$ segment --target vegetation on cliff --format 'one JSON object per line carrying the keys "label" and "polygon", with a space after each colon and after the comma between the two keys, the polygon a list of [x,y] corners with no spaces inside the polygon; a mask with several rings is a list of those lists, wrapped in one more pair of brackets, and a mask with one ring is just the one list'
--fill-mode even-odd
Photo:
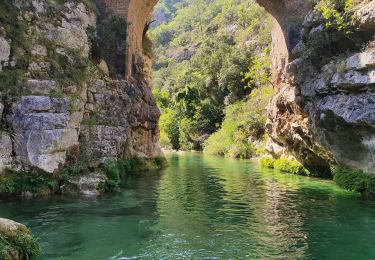
{"label": "vegetation on cliff", "polygon": [[[160,120],[161,132],[161,142],[163,146],[175,149],[192,150],[202,150],[208,137],[220,129],[222,125],[221,133],[216,133],[207,144],[206,151],[219,154],[223,153],[237,157],[249,157],[252,153],[247,140],[249,136],[256,132],[257,137],[262,136],[263,130],[256,129],[265,122],[265,104],[269,95],[260,96],[264,93],[271,93],[265,85],[270,85],[263,80],[270,77],[269,70],[268,47],[270,43],[270,23],[263,9],[252,1],[228,0],[213,1],[207,0],[197,1],[176,1],[175,6],[169,1],[160,1],[159,6],[167,6],[171,13],[165,21],[151,31],[151,37],[155,45],[154,82],[154,93],[163,112]],[[217,149],[214,143],[216,138],[223,134],[227,136],[227,148]],[[232,128],[223,123],[225,116],[230,122],[236,121],[236,126]],[[242,113],[242,118],[249,116],[248,120],[241,122],[239,118],[234,119]],[[249,96],[252,91],[258,87],[262,87],[261,91]],[[235,146],[239,146],[231,150],[228,146]],[[261,105],[256,104],[260,98]],[[264,75],[260,81],[260,74]],[[176,6],[180,7],[177,12]],[[252,123],[255,128],[251,129]]]}

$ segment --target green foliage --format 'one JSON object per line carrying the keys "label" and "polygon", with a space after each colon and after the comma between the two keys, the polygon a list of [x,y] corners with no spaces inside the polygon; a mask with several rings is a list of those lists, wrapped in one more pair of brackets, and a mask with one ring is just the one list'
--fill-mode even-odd
{"label": "green foliage", "polygon": [[107,179],[103,187],[104,191],[109,192],[115,192],[119,190],[122,179],[127,174],[138,171],[142,171],[155,169],[159,169],[164,167],[168,164],[164,157],[158,157],[150,159],[138,158],[136,157],[131,159],[125,159],[116,161],[114,160],[108,160],[102,165],[102,169],[106,175]]}
{"label": "green foliage", "polygon": [[357,170],[353,170],[347,167],[339,166],[332,167],[333,177],[334,175],[334,180],[339,186],[348,190],[353,191],[359,192],[367,196],[374,196],[375,192],[375,174],[369,174],[362,172],[364,171]]}
{"label": "green foliage", "polygon": [[16,259],[26,260],[30,260],[35,259],[41,254],[41,250],[39,242],[27,231],[23,231],[17,230],[18,231],[0,232],[0,259],[13,259],[14,255],[18,253],[20,257]]}
{"label": "green foliage", "polygon": [[264,126],[267,118],[266,107],[273,92],[272,88],[264,86],[260,88],[254,89],[247,100],[227,107],[225,113],[226,115],[220,129],[209,137],[205,144],[204,151],[210,154],[227,155],[233,157],[238,157],[249,158],[255,155],[256,151],[253,144],[249,143],[249,137],[252,137],[258,141],[263,139],[265,130]]}
{"label": "green foliage", "polygon": [[353,25],[354,16],[348,11],[352,8],[353,2],[352,0],[320,0],[315,6],[315,11],[321,14],[325,27],[323,31],[314,32],[309,34],[306,43],[307,50],[303,53],[310,60],[315,67],[319,69],[325,64],[329,62],[332,58],[348,51],[358,50],[360,47],[361,38],[364,36],[357,35],[353,37],[354,32]]}
{"label": "green foliage", "polygon": [[142,43],[143,53],[150,58],[154,58],[153,47],[153,43],[151,39],[149,37],[147,33],[143,36]]}
{"label": "green foliage", "polygon": [[74,162],[70,163],[60,170],[54,174],[45,172],[39,169],[32,169],[26,173],[24,172],[20,172],[8,171],[4,174],[0,176],[0,195],[4,196],[11,195],[21,195],[28,192],[34,195],[48,195],[61,192],[59,191],[60,186],[67,182],[72,176],[88,174],[92,171],[89,164],[88,160],[81,159]]}
{"label": "green foliage", "polygon": [[325,21],[326,28],[333,28],[339,31],[349,34],[352,32],[351,27],[351,21],[352,17],[343,16],[343,12],[347,11],[351,9],[353,5],[353,0],[320,0],[315,8],[320,11]]}
{"label": "green foliage", "polygon": [[88,9],[89,10],[93,11],[95,14],[99,14],[99,12],[98,8],[93,1],[94,0],[82,0],[82,1]]}
{"label": "green foliage", "polygon": [[260,159],[260,165],[263,167],[269,168],[273,169],[274,167],[275,161],[276,161],[275,159],[271,157],[265,156]]}
{"label": "green foliage", "polygon": [[249,87],[254,87],[254,85],[259,87],[261,86],[270,85],[272,80],[272,76],[270,68],[271,68],[271,60],[269,56],[270,54],[270,49],[266,48],[261,56],[258,56],[252,57],[251,62],[249,66],[249,71],[244,74],[244,80],[247,80],[248,83],[247,83]]}
{"label": "green foliage", "polygon": [[111,160],[112,161],[106,161],[104,165],[104,170],[107,177],[105,185],[105,190],[108,191],[115,191],[119,189],[119,184],[120,186],[122,172],[121,171],[121,164]]}
{"label": "green foliage", "polygon": [[18,195],[26,192],[30,192],[34,194],[41,194],[48,193],[46,194],[52,193],[54,189],[58,182],[52,174],[46,173],[40,170],[35,170],[30,171],[26,174],[22,173],[8,171],[8,172],[0,177],[0,194],[5,195],[9,195],[14,194]]}
{"label": "green foliage", "polygon": [[275,159],[270,157],[262,157],[260,160],[260,164],[262,167],[271,168],[287,173],[289,173],[301,175],[307,175],[311,174],[309,172],[302,164],[295,160],[291,160],[286,158]]}
{"label": "green foliage", "polygon": [[274,161],[274,169],[279,170],[283,172],[301,175],[308,175],[309,173],[308,171],[302,164],[295,160],[291,160],[286,158],[281,158]]}
{"label": "green foliage", "polygon": [[[151,31],[150,35],[154,43],[155,59],[153,79],[155,88],[154,93],[162,109],[161,124],[161,139],[163,146],[186,150],[201,150],[204,143],[211,134],[217,131],[222,124],[226,107],[247,98],[252,89],[258,87],[261,83],[253,77],[243,77],[249,70],[249,63],[256,64],[266,72],[268,64],[265,59],[255,59],[270,45],[270,22],[266,18],[265,11],[252,1],[228,0],[211,1],[213,0],[179,1],[179,8],[168,0],[162,0],[159,5],[169,10],[175,10],[162,23]],[[252,149],[243,141],[242,147],[238,146],[233,148],[233,156],[247,156]],[[243,132],[238,131],[238,141]]]}
{"label": "green foliage", "polygon": [[15,70],[5,70],[1,72],[0,73],[0,91],[4,100],[4,101],[9,102],[9,103],[13,101],[18,97],[25,93],[24,85],[25,81],[25,71],[17,69]]}
{"label": "green foliage", "polygon": [[97,120],[95,114],[90,113],[87,119],[86,123],[89,127],[90,128],[91,128],[97,124]]}

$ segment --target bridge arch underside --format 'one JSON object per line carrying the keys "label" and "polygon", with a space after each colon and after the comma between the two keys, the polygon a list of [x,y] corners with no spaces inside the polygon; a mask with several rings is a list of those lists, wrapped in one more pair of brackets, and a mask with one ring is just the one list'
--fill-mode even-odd
{"label": "bridge arch underside", "polygon": [[[309,9],[311,8],[305,0],[258,0],[256,1],[268,11],[273,18],[272,42],[273,62],[275,75],[275,80],[279,80],[283,72],[288,61],[289,54],[300,38],[300,32],[303,20]],[[129,78],[134,76],[140,66],[147,66],[144,59],[142,44],[149,22],[151,18],[154,6],[157,4],[158,0],[104,0],[108,2],[120,2],[126,11],[125,15],[128,23],[126,62],[126,77]],[[117,7],[114,11],[121,11],[121,8]]]}

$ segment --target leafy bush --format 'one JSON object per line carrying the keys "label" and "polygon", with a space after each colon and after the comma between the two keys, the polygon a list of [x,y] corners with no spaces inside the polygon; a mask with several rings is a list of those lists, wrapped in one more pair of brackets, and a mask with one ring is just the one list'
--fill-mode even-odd
{"label": "leafy bush", "polygon": [[225,155],[232,157],[250,158],[256,153],[255,148],[249,141],[249,137],[252,137],[260,141],[265,137],[265,125],[267,117],[266,107],[273,92],[271,87],[266,87],[264,86],[253,90],[247,101],[237,103],[227,107],[225,114],[225,118],[219,131],[216,132],[210,136],[204,145],[204,151],[210,154]]}
{"label": "leafy bush", "polygon": [[276,160],[274,158],[270,157],[266,156],[268,157],[262,157],[260,160],[260,165],[263,167],[270,168],[274,168],[274,165]]}
{"label": "leafy bush", "polygon": [[282,171],[283,172],[301,175],[309,175],[309,172],[302,164],[295,160],[291,160],[286,158],[275,159],[271,157],[263,157],[260,159],[260,163],[262,167],[271,168]]}
{"label": "leafy bush", "polygon": [[334,181],[341,187],[351,191],[356,191],[368,196],[375,196],[375,174],[369,174],[362,172],[364,171],[349,169],[351,168],[340,166],[334,166],[332,170],[334,177]]}
{"label": "leafy bush", "polygon": [[314,9],[320,11],[325,21],[326,28],[332,28],[347,34],[351,34],[351,21],[352,17],[343,15],[343,12],[347,11],[351,9],[353,5],[353,0],[320,0]]}
{"label": "leafy bush", "polygon": [[58,179],[54,176],[52,174],[46,173],[41,170],[34,169],[26,174],[22,173],[9,171],[0,177],[0,195],[18,195],[24,192],[30,192],[34,194],[48,194],[54,192],[56,187],[58,183]]}
{"label": "leafy bush", "polygon": [[274,169],[279,170],[283,172],[301,175],[308,175],[308,171],[302,164],[295,160],[290,160],[286,158],[281,158],[274,161]]}

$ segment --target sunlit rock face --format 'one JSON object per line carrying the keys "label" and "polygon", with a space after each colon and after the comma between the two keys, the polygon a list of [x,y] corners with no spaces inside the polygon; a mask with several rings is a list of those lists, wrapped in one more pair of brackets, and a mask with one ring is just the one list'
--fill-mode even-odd
{"label": "sunlit rock face", "polygon": [[[0,26],[0,69],[9,74],[14,70],[20,71],[17,93],[11,94],[0,91],[0,175],[7,170],[17,171],[21,174],[27,174],[35,169],[56,175],[68,164],[75,164],[83,160],[90,161],[91,169],[98,167],[105,161],[137,157],[152,158],[162,155],[158,142],[159,138],[158,123],[160,112],[152,95],[150,85],[146,78],[144,69],[147,59],[143,57],[142,38],[155,1],[146,2],[138,1],[121,1],[97,0],[98,7],[105,8],[109,15],[121,16],[128,22],[127,53],[124,57],[127,61],[126,68],[127,74],[120,80],[110,78],[102,62],[95,67],[95,61],[90,59],[91,44],[88,29],[97,27],[97,18],[93,10],[80,1],[61,3],[51,7],[49,0],[29,1],[19,0],[14,2],[21,22],[26,21],[31,29],[23,32],[24,41],[31,44],[18,45],[12,41],[12,37]],[[85,194],[96,193],[95,188],[104,180],[103,176],[98,176],[93,170],[91,179],[89,175],[85,180],[93,180],[91,185],[81,185],[81,180],[72,180],[79,189],[83,188]],[[87,74],[82,77],[82,70]]]}
{"label": "sunlit rock face", "polygon": [[[267,123],[268,130],[273,141],[284,147],[295,156],[309,168],[324,175],[329,171],[329,165],[335,163],[368,172],[375,172],[375,131],[374,127],[375,103],[375,97],[372,90],[374,85],[374,55],[373,42],[369,41],[374,35],[375,1],[362,1],[353,9],[358,18],[355,25],[357,31],[355,35],[357,43],[365,40],[357,35],[366,35],[367,46],[360,50],[343,51],[339,53],[340,59],[333,58],[317,68],[306,57],[306,40],[310,35],[318,33],[325,28],[317,15],[309,10],[313,9],[304,1],[293,0],[287,1],[258,0],[270,13],[278,24],[274,25],[273,39],[274,50],[273,54],[274,74],[277,91],[269,106],[269,119]],[[345,49],[345,41],[332,48]]]}

